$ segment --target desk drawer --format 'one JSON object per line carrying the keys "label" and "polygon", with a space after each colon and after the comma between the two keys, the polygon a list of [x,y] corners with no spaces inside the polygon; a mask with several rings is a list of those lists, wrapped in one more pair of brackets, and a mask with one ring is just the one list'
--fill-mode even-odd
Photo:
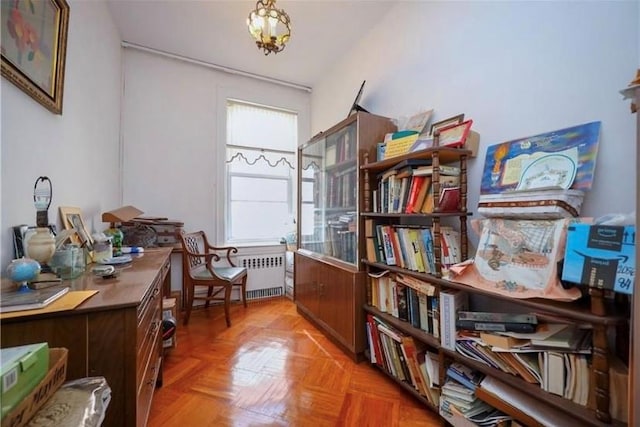
{"label": "desk drawer", "polygon": [[138,391],[136,408],[137,406],[136,422],[137,426],[146,426],[156,383],[159,368],[161,364],[161,357],[153,357],[152,361],[141,382],[141,386]]}

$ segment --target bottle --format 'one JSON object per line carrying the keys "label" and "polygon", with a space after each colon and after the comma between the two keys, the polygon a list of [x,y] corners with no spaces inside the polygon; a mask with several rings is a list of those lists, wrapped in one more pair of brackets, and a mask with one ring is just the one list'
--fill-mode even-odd
{"label": "bottle", "polygon": [[113,250],[113,256],[122,256],[122,249],[123,239],[124,235],[120,229],[112,227],[104,231],[106,235],[111,237],[111,241]]}

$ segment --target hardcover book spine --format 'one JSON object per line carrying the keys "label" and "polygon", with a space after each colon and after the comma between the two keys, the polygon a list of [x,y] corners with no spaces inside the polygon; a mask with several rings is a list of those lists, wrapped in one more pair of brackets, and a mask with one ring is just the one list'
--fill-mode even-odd
{"label": "hardcover book spine", "polygon": [[511,332],[532,333],[536,331],[536,325],[525,323],[513,323],[505,322],[501,323],[495,322],[477,322],[466,320],[458,320],[456,323],[457,328],[462,329],[477,331],[506,332]]}

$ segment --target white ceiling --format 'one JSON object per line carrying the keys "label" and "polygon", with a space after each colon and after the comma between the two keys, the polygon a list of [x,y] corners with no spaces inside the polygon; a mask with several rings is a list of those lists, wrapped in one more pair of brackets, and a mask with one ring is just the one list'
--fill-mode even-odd
{"label": "white ceiling", "polygon": [[322,76],[323,71],[351,49],[355,42],[386,14],[395,0],[366,1],[362,0],[278,0],[276,6],[285,10],[290,17],[292,25],[291,40],[282,52],[265,56],[256,46],[249,34],[246,25],[246,18],[255,6],[255,1],[181,0],[107,0],[114,20],[123,41],[185,57],[305,86],[312,87]]}

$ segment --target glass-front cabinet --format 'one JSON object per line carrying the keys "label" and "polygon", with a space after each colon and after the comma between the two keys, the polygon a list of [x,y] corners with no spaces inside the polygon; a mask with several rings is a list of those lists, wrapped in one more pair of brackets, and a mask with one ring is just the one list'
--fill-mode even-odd
{"label": "glass-front cabinet", "polygon": [[298,312],[314,323],[330,339],[355,360],[360,359],[366,343],[364,331],[365,272],[360,259],[364,256],[365,240],[363,227],[364,223],[360,213],[364,205],[364,176],[361,167],[367,156],[369,162],[375,161],[377,144],[384,140],[385,134],[396,131],[391,119],[362,112],[358,112],[325,131],[320,133],[298,149],[298,246],[295,256],[294,281],[294,296]]}
{"label": "glass-front cabinet", "polygon": [[378,143],[383,141],[385,133],[393,131],[394,127],[390,119],[362,112],[358,112],[328,130],[317,135],[299,148],[299,231],[299,248],[321,255],[330,257],[356,266],[360,257],[358,240],[359,230],[359,215],[362,191],[359,170],[365,152],[369,153],[369,161],[375,161],[375,151]]}
{"label": "glass-front cabinet", "polygon": [[354,265],[358,257],[356,237],[358,220],[357,213],[358,176],[356,121],[352,121],[344,127],[331,134],[323,135],[304,146],[301,150],[301,213],[300,224],[302,237],[300,247],[319,254],[327,255]]}

